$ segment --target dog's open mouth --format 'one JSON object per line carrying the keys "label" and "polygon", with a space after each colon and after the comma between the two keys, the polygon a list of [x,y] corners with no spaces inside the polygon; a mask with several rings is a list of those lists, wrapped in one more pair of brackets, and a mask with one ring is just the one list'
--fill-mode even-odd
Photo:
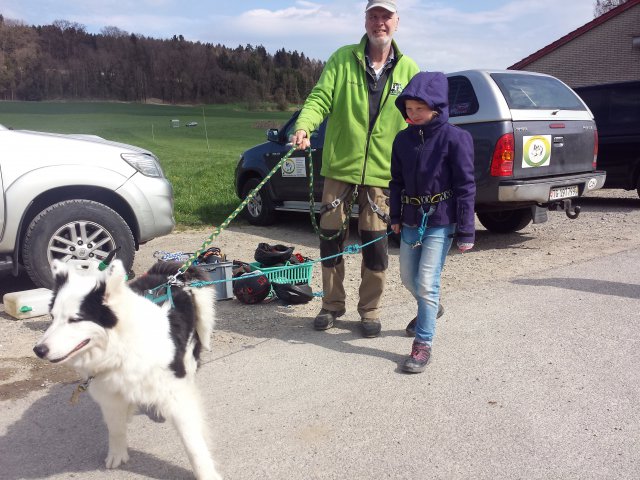
{"label": "dog's open mouth", "polygon": [[85,347],[90,341],[90,339],[86,339],[81,342],[71,351],[66,355],[63,357],[51,360],[50,359],[50,363],[58,363],[65,360],[71,356],[74,353]]}

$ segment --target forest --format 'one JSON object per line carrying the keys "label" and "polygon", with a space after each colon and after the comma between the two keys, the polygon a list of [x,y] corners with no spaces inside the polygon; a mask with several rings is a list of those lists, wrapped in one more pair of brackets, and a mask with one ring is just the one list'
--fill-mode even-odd
{"label": "forest", "polygon": [[97,100],[139,102],[156,101],[173,104],[218,104],[242,102],[254,108],[265,102],[275,103],[281,109],[302,102],[317,80],[324,66],[323,62],[307,58],[303,53],[278,50],[272,55],[262,46],[249,45],[232,48],[222,45],[187,41],[181,34],[168,39],[156,39],[128,33],[115,27],[104,27],[99,34],[87,33],[83,25],[59,19],[50,25],[28,26],[22,22],[4,18],[0,14],[0,100]]}

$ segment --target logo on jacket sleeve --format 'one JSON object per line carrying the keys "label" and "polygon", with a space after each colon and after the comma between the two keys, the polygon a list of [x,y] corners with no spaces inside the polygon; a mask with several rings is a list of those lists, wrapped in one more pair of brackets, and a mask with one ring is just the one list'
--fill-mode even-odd
{"label": "logo on jacket sleeve", "polygon": [[390,95],[392,95],[396,96],[403,92],[403,88],[402,84],[395,82],[393,83],[392,84],[390,90]]}

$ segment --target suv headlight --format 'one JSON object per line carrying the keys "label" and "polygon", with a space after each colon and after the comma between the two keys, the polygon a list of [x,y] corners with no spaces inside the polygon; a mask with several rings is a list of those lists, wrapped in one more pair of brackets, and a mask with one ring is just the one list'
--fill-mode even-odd
{"label": "suv headlight", "polygon": [[137,170],[145,176],[162,178],[164,175],[157,158],[153,154],[139,153],[122,153],[121,158],[127,162],[131,166]]}

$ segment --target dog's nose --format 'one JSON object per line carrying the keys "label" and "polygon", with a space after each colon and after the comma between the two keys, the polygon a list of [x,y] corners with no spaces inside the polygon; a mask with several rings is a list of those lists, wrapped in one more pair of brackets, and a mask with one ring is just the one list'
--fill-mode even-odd
{"label": "dog's nose", "polygon": [[47,355],[49,351],[48,347],[44,344],[39,344],[34,347],[33,350],[38,357],[44,359]]}

